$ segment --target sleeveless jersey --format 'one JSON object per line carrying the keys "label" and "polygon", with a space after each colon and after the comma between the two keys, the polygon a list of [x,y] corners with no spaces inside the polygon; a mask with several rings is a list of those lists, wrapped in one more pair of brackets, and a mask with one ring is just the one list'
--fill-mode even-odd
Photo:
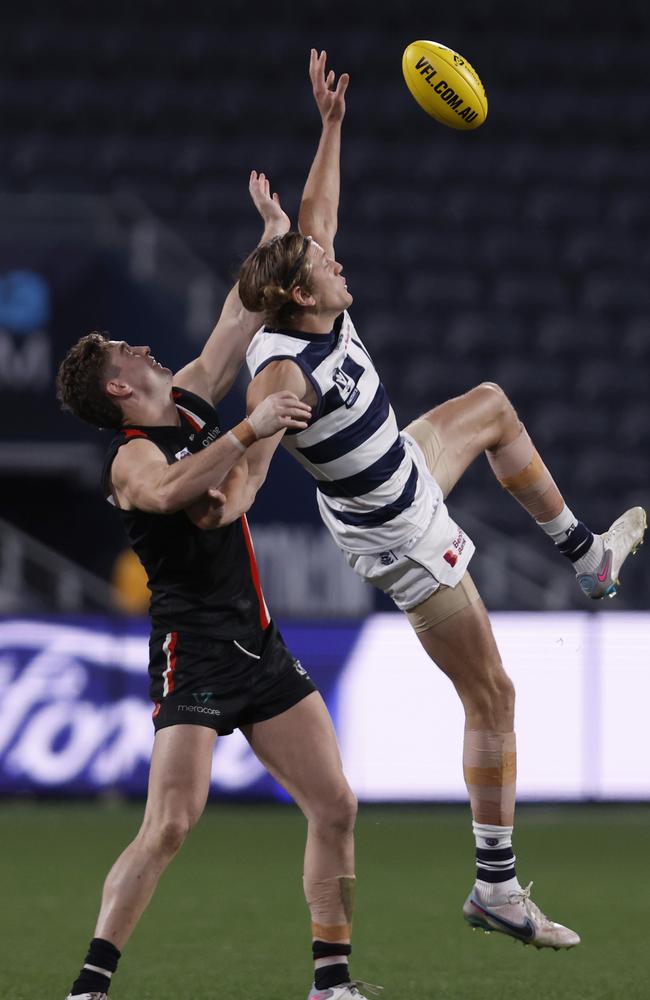
{"label": "sleeveless jersey", "polygon": [[363,554],[380,552],[414,543],[438,515],[447,518],[439,485],[420,469],[413,450],[400,433],[395,415],[376,370],[346,311],[337,319],[333,331],[327,335],[264,327],[253,338],[246,357],[252,377],[273,361],[289,359],[298,364],[318,397],[307,429],[285,432],[283,444],[316,480],[318,503],[322,518],[339,546],[346,551]]}
{"label": "sleeveless jersey", "polygon": [[[230,525],[211,530],[198,529],[183,510],[173,514],[158,514],[118,508],[131,544],[145,568],[151,593],[150,611],[153,630],[168,632],[179,629],[207,633],[219,639],[245,638],[266,629],[270,621],[262,593],[249,529],[245,515]],[[115,436],[109,446],[103,473],[103,487],[106,498],[115,506],[112,496],[110,474],[112,464],[119,448],[135,438],[149,439],[161,450],[170,464],[202,450],[221,435],[216,408],[187,390],[173,388],[172,393],[180,418],[180,426],[124,426]]]}

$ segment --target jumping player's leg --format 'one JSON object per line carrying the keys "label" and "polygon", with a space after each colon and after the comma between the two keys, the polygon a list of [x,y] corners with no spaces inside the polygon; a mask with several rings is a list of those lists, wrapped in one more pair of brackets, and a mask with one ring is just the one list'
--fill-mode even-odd
{"label": "jumping player's leg", "polygon": [[106,879],[94,937],[84,965],[70,992],[70,998],[92,993],[106,994],[122,950],[151,898],[163,872],[181,846],[188,832],[203,812],[209,789],[213,750],[216,734],[211,728],[195,725],[179,725],[165,728],[156,733],[151,763],[147,801],[142,825],[136,837],[115,862]]}
{"label": "jumping player's leg", "polygon": [[[512,842],[516,785],[516,745],[514,729],[514,688],[503,667],[485,608],[467,574],[459,586],[463,588],[463,598],[453,598],[452,588],[442,588],[409,615],[424,648],[430,657],[447,675],[454,685],[465,710],[463,769],[471,804],[476,845],[477,874],[475,885],[464,907],[465,916],[472,925],[504,932],[540,947],[571,947],[580,942],[578,935],[561,925],[549,922],[532,902],[517,880]],[[433,624],[426,629],[427,619]]]}
{"label": "jumping player's leg", "polygon": [[595,535],[572,513],[506,395],[496,384],[487,382],[431,410],[406,428],[423,450],[427,463],[439,482],[446,496],[471,463],[484,451],[497,480],[527,511],[573,564],[581,588],[590,597],[614,596],[621,566],[627,557],[642,542],[646,524],[645,512],[640,508],[633,508],[618,519],[604,535]]}
{"label": "jumping player's leg", "polygon": [[354,903],[355,871],[353,833],[356,815],[356,799],[343,773],[340,755],[330,716],[319,693],[314,692],[286,711],[269,720],[257,723],[243,730],[258,758],[276,779],[291,795],[307,819],[307,838],[304,861],[304,892],[311,916],[312,948],[315,967],[315,985],[311,996],[340,996],[329,991],[349,982],[348,964]]}

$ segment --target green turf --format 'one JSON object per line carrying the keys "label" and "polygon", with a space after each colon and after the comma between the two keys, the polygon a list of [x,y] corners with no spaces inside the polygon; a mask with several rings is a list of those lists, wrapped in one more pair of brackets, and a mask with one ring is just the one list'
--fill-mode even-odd
{"label": "green turf", "polygon": [[[471,883],[473,845],[467,812],[460,808],[408,808],[367,808],[360,813],[357,838],[359,888],[354,940],[353,974],[385,986],[385,1000],[646,1000],[650,993],[647,937],[650,920],[647,890],[649,807],[581,807],[519,810],[516,844],[521,880],[535,879],[534,897],[549,914],[580,931],[584,943],[569,953],[537,951],[499,935],[470,931],[459,912]],[[308,922],[301,893],[302,818],[292,808],[213,806],[208,811],[161,882],[158,893],[131,940],[111,992],[111,1000],[304,1000],[310,978]],[[101,881],[112,860],[137,829],[142,807],[113,804],[64,805],[3,803],[0,930],[0,997],[4,1000],[63,1000],[91,935]]]}

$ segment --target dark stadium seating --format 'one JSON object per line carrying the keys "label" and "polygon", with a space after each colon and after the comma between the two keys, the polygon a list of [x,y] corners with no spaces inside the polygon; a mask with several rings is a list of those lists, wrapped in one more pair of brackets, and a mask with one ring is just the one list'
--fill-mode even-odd
{"label": "dark stadium seating", "polygon": [[[429,121],[409,97],[401,79],[400,58],[412,30],[422,31],[422,11],[413,1],[379,8],[375,22],[351,5],[314,2],[305,11],[281,2],[272,16],[264,5],[137,3],[131,8],[85,5],[74,0],[59,10],[27,2],[2,43],[0,132],[6,154],[0,160],[0,190],[136,194],[227,281],[255,228],[245,191],[250,167],[267,170],[293,214],[319,130],[305,74],[309,45],[329,45],[333,67],[352,71],[343,157],[343,187],[338,248],[352,290],[359,329],[376,353],[402,422],[482,379],[501,383],[550,455],[549,465],[568,473],[571,504],[614,517],[623,497],[648,495],[650,381],[650,200],[648,196],[650,79],[646,71],[649,16],[641,0],[617,5],[615,31],[605,11],[585,2],[529,6],[510,1],[499,5],[499,25],[494,26],[494,6],[468,2],[434,18],[429,30],[464,51],[481,72],[491,101],[488,121],[476,134],[454,134]],[[480,498],[486,518],[502,518],[500,492],[490,489]],[[612,82],[625,64],[624,93]]]}

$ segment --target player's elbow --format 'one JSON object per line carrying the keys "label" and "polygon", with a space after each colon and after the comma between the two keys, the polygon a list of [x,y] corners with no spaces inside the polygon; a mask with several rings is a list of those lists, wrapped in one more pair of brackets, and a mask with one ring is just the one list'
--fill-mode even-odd
{"label": "player's elbow", "polygon": [[324,199],[320,200],[317,205],[307,198],[301,205],[299,215],[299,227],[301,232],[312,237],[322,244],[332,243],[337,231],[337,205]]}

